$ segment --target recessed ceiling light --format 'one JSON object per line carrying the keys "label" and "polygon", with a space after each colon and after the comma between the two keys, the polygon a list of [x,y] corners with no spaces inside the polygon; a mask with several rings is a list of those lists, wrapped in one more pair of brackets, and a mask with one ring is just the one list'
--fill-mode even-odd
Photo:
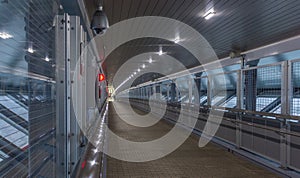
{"label": "recessed ceiling light", "polygon": [[144,63],[142,66],[143,69],[146,67]]}
{"label": "recessed ceiling light", "polygon": [[94,160],[89,163],[93,166],[96,164],[96,161]]}
{"label": "recessed ceiling light", "polygon": [[0,32],[0,38],[4,39],[8,39],[13,38],[13,36],[5,32]]}
{"label": "recessed ceiling light", "polygon": [[163,55],[163,47],[161,46],[159,46],[159,52],[158,53],[160,56]]}
{"label": "recessed ceiling light", "polygon": [[149,63],[152,63],[153,61],[151,57],[149,59]]}
{"label": "recessed ceiling light", "polygon": [[93,149],[94,154],[98,152],[98,149]]}
{"label": "recessed ceiling light", "polygon": [[161,55],[159,56],[163,55],[163,52],[161,48],[158,54]]}
{"label": "recessed ceiling light", "polygon": [[50,59],[47,55],[45,58],[45,61],[49,62],[50,60]]}
{"label": "recessed ceiling light", "polygon": [[137,71],[140,72],[141,70],[140,71],[139,67]]}
{"label": "recessed ceiling light", "polygon": [[174,44],[175,42],[176,44],[180,42],[180,38],[178,37],[174,40]]}
{"label": "recessed ceiling light", "polygon": [[134,72],[134,76],[135,75],[138,73]]}
{"label": "recessed ceiling light", "polygon": [[29,47],[27,50],[28,52],[32,54],[33,52],[34,54],[34,51],[32,47]]}
{"label": "recessed ceiling light", "polygon": [[208,11],[204,16],[205,20],[208,20],[212,18],[216,13],[214,10],[215,9],[212,9]]}

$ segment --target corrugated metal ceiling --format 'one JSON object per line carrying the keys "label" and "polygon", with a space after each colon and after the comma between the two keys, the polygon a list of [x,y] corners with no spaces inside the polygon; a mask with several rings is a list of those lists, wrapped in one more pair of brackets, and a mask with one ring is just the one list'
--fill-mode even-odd
{"label": "corrugated metal ceiling", "polygon": [[[215,50],[220,59],[226,56],[233,50],[239,50],[244,51],[252,49],[300,34],[300,1],[298,0],[214,0],[208,0],[204,1],[196,0],[104,0],[104,9],[108,16],[109,21],[111,25],[123,20],[135,17],[144,16],[162,16],[176,19],[193,27],[204,36]],[[123,49],[115,50],[119,55],[113,54],[108,57],[105,66],[108,73],[114,74],[119,66],[126,61],[126,56],[131,56],[136,53],[136,49],[151,43],[157,44],[157,39],[146,39],[144,40],[136,40],[126,47],[121,46]],[[99,2],[98,0],[85,0],[88,13],[91,17]],[[216,17],[206,21],[203,16],[212,6],[216,12]],[[181,56],[186,56],[186,51],[182,50]],[[138,51],[147,50],[152,50],[143,48]],[[187,67],[191,67],[194,65],[189,63]],[[170,47],[168,50],[172,51],[174,47]],[[178,58],[178,56],[174,56],[181,60],[187,60]],[[126,53],[124,50],[126,48]]]}

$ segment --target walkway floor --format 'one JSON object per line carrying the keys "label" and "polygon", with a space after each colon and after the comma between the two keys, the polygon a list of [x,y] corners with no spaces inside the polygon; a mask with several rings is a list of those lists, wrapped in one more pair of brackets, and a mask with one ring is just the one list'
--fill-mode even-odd
{"label": "walkway floor", "polygon": [[[165,157],[157,160],[141,163],[135,163],[122,161],[109,157],[107,161],[107,177],[110,178],[120,177],[125,178],[129,177],[133,178],[142,177],[163,177],[161,178],[176,177],[186,178],[188,177],[197,178],[201,177],[206,178],[214,177],[213,178],[237,177],[246,178],[257,178],[261,177],[268,178],[273,178],[278,176],[267,170],[239,157],[212,143],[203,148],[197,147],[198,141],[196,135],[191,135],[178,149]],[[114,131],[116,134],[126,139],[134,141],[148,141],[159,137],[167,133],[172,127],[172,125],[165,121],[161,121],[151,127],[143,128],[135,127],[128,124],[121,120],[116,113],[115,108],[116,106],[120,112],[130,118],[130,114],[128,111],[128,106],[121,103],[110,104],[109,121],[110,129]]]}

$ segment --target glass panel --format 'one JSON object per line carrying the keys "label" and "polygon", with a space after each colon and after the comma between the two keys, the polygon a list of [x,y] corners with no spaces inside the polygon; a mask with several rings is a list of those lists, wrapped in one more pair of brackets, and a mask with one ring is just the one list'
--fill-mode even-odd
{"label": "glass panel", "polygon": [[1,137],[0,154],[0,177],[55,177],[55,126],[56,122],[55,103],[55,81],[55,62],[55,56],[54,43],[55,35],[53,25],[53,21],[56,14],[58,14],[58,5],[56,0],[9,0],[0,2],[0,99],[0,133]]}
{"label": "glass panel", "polygon": [[16,99],[11,96],[12,95],[7,95],[5,96],[0,96],[0,104],[5,107],[10,111],[19,116],[26,121],[28,121],[28,108],[23,106],[19,104],[20,102]]}
{"label": "glass panel", "polygon": [[[10,119],[6,117],[0,113],[0,119],[1,117],[0,124],[1,128],[0,129],[0,133],[1,137],[6,139],[9,142],[21,149],[26,149],[29,143],[28,136],[29,135],[25,134],[16,128],[17,127],[12,126],[17,124],[12,122],[10,123],[9,123],[3,120],[8,120]],[[12,151],[11,149],[10,151]]]}

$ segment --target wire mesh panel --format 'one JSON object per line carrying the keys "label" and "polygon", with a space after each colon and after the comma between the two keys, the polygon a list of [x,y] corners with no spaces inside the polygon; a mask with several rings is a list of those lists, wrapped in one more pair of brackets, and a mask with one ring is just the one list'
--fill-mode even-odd
{"label": "wire mesh panel", "polygon": [[293,90],[292,96],[292,100],[290,104],[291,108],[291,112],[290,110],[291,115],[300,116],[300,62],[293,62],[292,65],[292,92]]}
{"label": "wire mesh panel", "polygon": [[[244,109],[252,111],[265,112],[275,112],[281,113],[280,107],[281,101],[281,97],[282,69],[281,63],[277,64],[258,67],[254,67],[249,69],[243,70],[244,86],[244,100],[243,105]],[[272,160],[279,162],[280,160],[280,135],[273,131],[269,131],[265,129],[257,127],[251,126],[253,124],[257,124],[261,127],[270,127],[276,129],[280,129],[280,121],[267,118],[268,117],[260,117],[249,114],[243,116],[242,121],[250,123],[251,125],[242,125],[242,147],[251,151],[265,156]]]}
{"label": "wire mesh panel", "polygon": [[269,112],[273,110],[280,105],[281,95],[281,78],[282,74],[281,69],[281,65],[274,65],[272,66],[268,66],[256,68],[244,71],[244,80],[245,78],[244,87],[244,95],[245,97],[244,108],[248,110],[256,111]]}
{"label": "wire mesh panel", "polygon": [[[292,90],[290,105],[290,114],[296,116],[300,116],[300,61],[296,60],[291,63],[291,76]],[[291,137],[290,143],[291,141],[290,148],[290,166],[297,169],[299,172],[300,168],[300,162],[299,158],[300,152],[300,137],[292,136]],[[290,130],[299,134],[300,134],[300,125],[299,121],[291,121],[290,124],[291,125]]]}

